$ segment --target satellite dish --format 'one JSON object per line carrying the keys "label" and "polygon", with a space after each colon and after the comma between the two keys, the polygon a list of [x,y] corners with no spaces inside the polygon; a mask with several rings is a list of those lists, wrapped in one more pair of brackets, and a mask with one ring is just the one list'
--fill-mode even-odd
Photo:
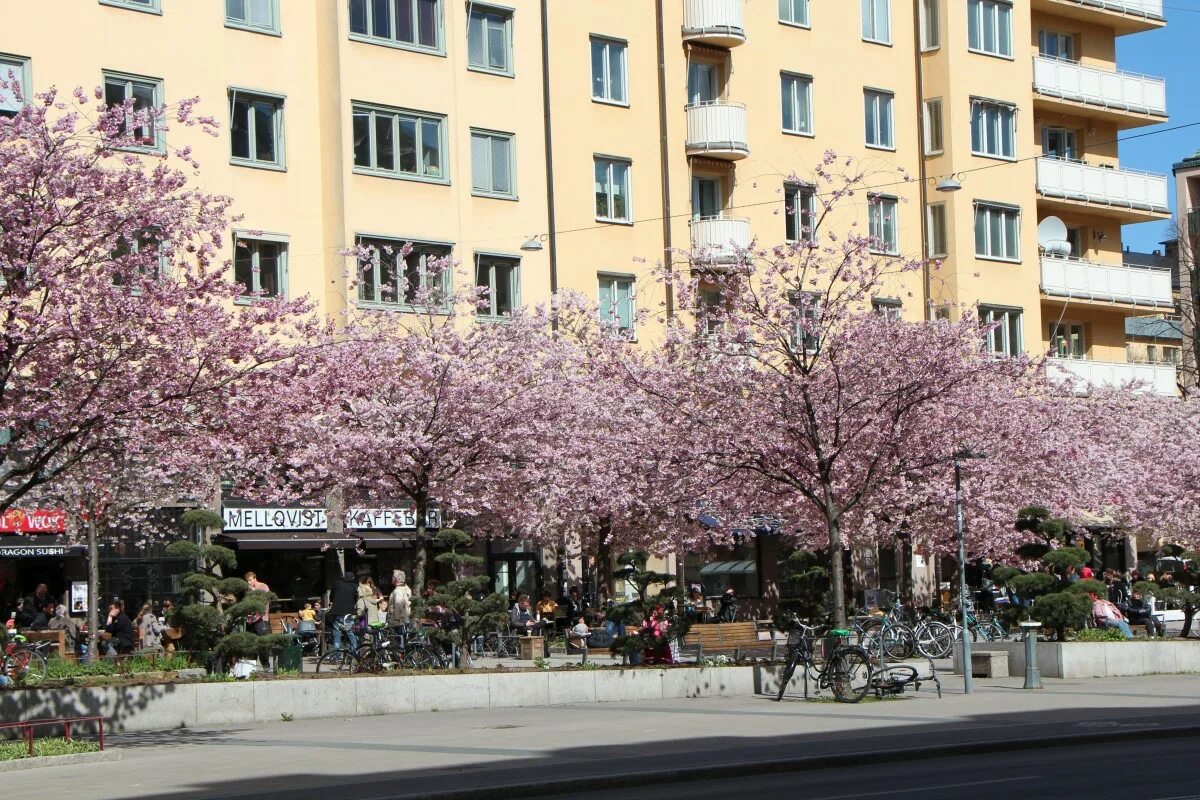
{"label": "satellite dish", "polygon": [[1062,220],[1054,216],[1048,216],[1039,223],[1037,230],[1039,245],[1045,254],[1065,257],[1071,254],[1071,244],[1067,239],[1068,231]]}

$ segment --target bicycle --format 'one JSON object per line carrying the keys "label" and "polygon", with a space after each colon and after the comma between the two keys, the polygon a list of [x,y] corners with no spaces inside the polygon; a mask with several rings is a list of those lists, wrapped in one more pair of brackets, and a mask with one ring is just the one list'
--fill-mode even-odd
{"label": "bicycle", "polygon": [[43,651],[48,648],[50,642],[40,642],[31,646],[23,635],[17,633],[10,636],[4,647],[3,658],[0,662],[0,673],[9,677],[15,682],[27,680],[40,681],[46,677],[48,670],[47,659]]}
{"label": "bicycle", "polygon": [[861,646],[847,644],[851,630],[828,628],[823,633],[832,638],[835,642],[823,665],[818,668],[815,656],[816,629],[797,620],[792,620],[787,642],[788,656],[780,678],[780,685],[776,700],[781,702],[797,667],[803,664],[804,688],[804,698],[809,699],[809,681],[815,679],[818,691],[828,688],[832,690],[834,697],[838,702],[857,703],[871,690],[872,667],[869,655]]}

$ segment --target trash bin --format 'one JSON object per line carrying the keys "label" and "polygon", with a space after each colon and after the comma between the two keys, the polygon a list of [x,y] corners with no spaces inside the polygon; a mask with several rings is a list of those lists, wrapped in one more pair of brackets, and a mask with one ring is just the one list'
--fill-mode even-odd
{"label": "trash bin", "polygon": [[285,647],[280,651],[277,662],[277,670],[285,670],[302,671],[302,658],[303,652],[302,647],[298,644],[293,643]]}

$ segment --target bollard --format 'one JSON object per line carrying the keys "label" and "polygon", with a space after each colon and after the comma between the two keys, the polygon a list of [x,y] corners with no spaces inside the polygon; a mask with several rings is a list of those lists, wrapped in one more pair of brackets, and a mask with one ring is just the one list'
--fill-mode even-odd
{"label": "bollard", "polygon": [[1031,621],[1025,621],[1018,623],[1025,635],[1025,648],[1026,664],[1024,689],[1043,689],[1037,662],[1036,648],[1038,631],[1041,626],[1041,622]]}

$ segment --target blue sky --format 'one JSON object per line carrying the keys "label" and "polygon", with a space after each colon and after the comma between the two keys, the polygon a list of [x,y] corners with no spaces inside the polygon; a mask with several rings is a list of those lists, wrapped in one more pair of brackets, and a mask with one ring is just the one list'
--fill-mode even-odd
{"label": "blue sky", "polygon": [[[1117,65],[1122,70],[1164,77],[1167,83],[1167,108],[1171,119],[1166,124],[1133,129],[1123,132],[1122,136],[1133,136],[1200,120],[1200,0],[1165,0],[1164,8],[1167,24],[1164,29],[1121,37],[1117,41]],[[1200,149],[1200,125],[1188,128],[1134,139],[1120,145],[1120,161],[1125,167],[1169,174],[1171,165]],[[1125,226],[1123,230],[1123,242],[1134,250],[1147,252],[1160,248],[1159,242],[1167,237],[1169,223],[1154,222]],[[1170,197],[1174,208],[1174,187],[1172,182]]]}

